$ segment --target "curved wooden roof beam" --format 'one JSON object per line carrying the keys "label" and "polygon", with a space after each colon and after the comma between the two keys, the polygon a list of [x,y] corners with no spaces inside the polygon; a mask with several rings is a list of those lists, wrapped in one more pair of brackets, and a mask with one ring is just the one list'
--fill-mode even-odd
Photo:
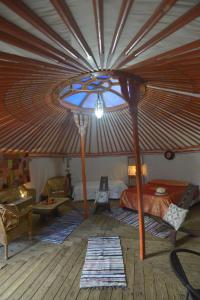
{"label": "curved wooden roof beam", "polygon": [[[11,61],[10,63],[6,62],[0,62],[1,73],[3,71],[5,76],[7,72],[9,74],[11,71],[12,73],[13,74],[17,74],[20,72],[22,72],[24,74],[28,73],[29,75],[30,71],[27,67],[27,65],[19,65],[13,64]],[[65,77],[66,75],[65,73],[53,71],[53,70],[42,70],[37,67],[32,66],[31,69],[31,75],[35,74],[43,76],[58,76]]]}
{"label": "curved wooden roof beam", "polygon": [[116,49],[118,43],[122,32],[126,22],[128,15],[130,12],[134,0],[123,0],[121,6],[117,22],[113,36],[113,37],[108,55],[107,61],[106,64],[106,68],[109,68],[110,66],[110,62],[111,62]]}
{"label": "curved wooden roof beam", "polygon": [[94,56],[91,49],[87,43],[78,25],[71,12],[69,7],[65,1],[61,0],[50,0],[52,4],[72,34],[86,54],[88,59],[91,58],[94,62],[96,66],[97,70],[98,69],[98,65]]}
{"label": "curved wooden roof beam", "polygon": [[97,35],[98,47],[99,50],[100,64],[102,70],[104,67],[104,51],[105,53],[104,44],[104,28],[103,5],[103,1],[101,0],[93,0],[93,6],[95,21]]}
{"label": "curved wooden roof beam", "polygon": [[178,0],[163,0],[158,6],[155,10],[151,16],[147,21],[142,27],[136,35],[132,39],[126,47],[118,57],[114,63],[112,67],[115,67],[115,63],[116,64],[122,61],[123,57],[124,59],[142,39],[142,38],[148,34],[148,33],[159,21],[171,8],[176,2]]}
{"label": "curved wooden roof beam", "polygon": [[114,64],[115,69],[116,68],[120,68],[125,64],[133,60],[133,59],[141,54],[146,51],[153,46],[173,33],[181,28],[193,20],[200,16],[200,4],[197,4],[184,14],[160,32],[154,36],[135,51],[119,62]]}
{"label": "curved wooden roof beam", "polygon": [[3,3],[10,9],[12,10],[22,18],[24,19],[53,41],[66,51],[66,52],[72,56],[72,58],[77,59],[77,64],[82,65],[83,62],[88,68],[88,70],[92,70],[92,68],[88,61],[66,41],[60,36],[36,14],[27,6],[20,0],[0,0]]}
{"label": "curved wooden roof beam", "polygon": [[[1,55],[0,53],[0,66],[4,68],[12,71],[19,70],[23,70],[27,71],[29,67],[30,69],[31,67],[31,72],[34,71],[43,74],[52,74],[63,75],[67,76],[71,74],[72,75],[74,75],[74,70],[73,72],[70,68],[69,70],[65,69],[54,68],[51,66],[46,66],[34,64],[28,63],[25,61],[18,62],[10,60],[4,61],[6,60],[2,60]],[[78,71],[77,74],[78,76]]]}
{"label": "curved wooden roof beam", "polygon": [[200,39],[197,40],[173,49],[168,51],[152,57],[141,62],[139,62],[131,66],[126,69],[127,71],[131,69],[143,68],[149,66],[147,65],[152,65],[152,66],[156,63],[158,63],[164,61],[164,62],[168,60],[175,59],[182,55],[192,52],[197,49],[200,49]]}
{"label": "curved wooden roof beam", "polygon": [[164,64],[158,64],[153,67],[150,66],[144,71],[140,69],[133,70],[130,72],[138,73],[147,81],[149,85],[157,86],[161,88],[168,88],[176,91],[180,91],[183,93],[191,93],[198,94],[200,91],[200,78],[198,77],[200,65],[200,58],[194,58],[193,60],[191,56],[191,60],[185,60],[185,65],[184,64],[184,60],[172,63]]}
{"label": "curved wooden roof beam", "polygon": [[17,47],[36,54],[42,57],[52,60],[57,63],[60,63],[65,66],[70,66],[71,69],[76,71],[78,70],[83,71],[85,70],[80,70],[78,65],[77,67],[69,63],[68,64],[64,58],[61,58],[52,53],[48,52],[48,50],[43,49],[39,47],[34,43],[30,42],[32,41],[27,42],[13,35],[8,34],[1,31],[0,32],[0,40],[6,43],[13,45]]}
{"label": "curved wooden roof beam", "polygon": [[[43,50],[50,53],[50,54],[58,57],[58,59],[62,59],[66,64],[75,68],[77,68],[77,64],[76,60],[73,59],[57,49],[53,47],[47,43],[36,37],[30,33],[24,30],[0,16],[0,25],[1,31],[5,33],[14,37],[16,37],[24,42],[32,44],[35,47],[41,48]],[[87,69],[83,66],[79,67],[78,65],[78,69],[87,71]]]}
{"label": "curved wooden roof beam", "polygon": [[11,62],[15,64],[24,64],[24,65],[37,67],[44,70],[46,69],[48,70],[52,70],[60,72],[67,73],[73,72],[73,73],[75,72],[71,70],[71,68],[53,64],[37,60],[20,56],[13,54],[0,51],[0,62],[4,61],[9,62]]}

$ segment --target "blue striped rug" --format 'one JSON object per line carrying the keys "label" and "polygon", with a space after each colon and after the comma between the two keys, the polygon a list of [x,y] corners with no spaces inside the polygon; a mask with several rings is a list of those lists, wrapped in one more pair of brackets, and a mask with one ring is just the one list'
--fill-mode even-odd
{"label": "blue striped rug", "polygon": [[66,238],[83,222],[83,216],[80,212],[76,210],[73,210],[63,216],[54,218],[54,223],[44,227],[40,230],[39,234],[38,234],[33,238],[40,240],[53,243],[57,243],[58,244],[63,243]]}
{"label": "blue striped rug", "polygon": [[121,246],[119,236],[115,236],[113,237],[90,237],[88,240],[88,244],[86,256],[85,261],[82,272],[80,282],[80,288],[86,288],[109,287],[126,287],[126,279],[124,269],[123,259]]}
{"label": "blue striped rug", "polygon": [[[130,210],[119,208],[112,208],[112,212],[111,213],[107,212],[104,213],[105,215],[110,216],[114,218],[123,223],[128,224],[137,228],[139,228],[138,217],[138,213]],[[170,235],[170,231],[165,225],[158,222],[154,219],[146,215],[144,217],[144,223],[145,231],[146,231],[157,237],[162,238],[166,238]]]}

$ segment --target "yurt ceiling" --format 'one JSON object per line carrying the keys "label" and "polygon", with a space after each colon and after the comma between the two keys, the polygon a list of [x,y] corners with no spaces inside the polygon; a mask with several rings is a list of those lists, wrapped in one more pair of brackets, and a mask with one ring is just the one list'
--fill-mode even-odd
{"label": "yurt ceiling", "polygon": [[[121,93],[119,82],[112,74],[117,71],[125,72],[138,76],[145,82],[146,90],[139,103],[138,123],[141,149],[144,153],[163,152],[169,149],[176,151],[188,151],[200,148],[200,0],[193,0],[81,0],[0,0],[0,7],[0,106],[0,152],[27,152],[33,155],[65,155],[78,156],[80,152],[80,139],[73,115],[74,110],[82,111],[90,115],[85,138],[86,155],[125,155],[133,152],[132,124],[128,106]],[[100,119],[96,118],[93,112],[97,96],[95,86],[103,89],[102,95],[105,107],[104,116]]]}

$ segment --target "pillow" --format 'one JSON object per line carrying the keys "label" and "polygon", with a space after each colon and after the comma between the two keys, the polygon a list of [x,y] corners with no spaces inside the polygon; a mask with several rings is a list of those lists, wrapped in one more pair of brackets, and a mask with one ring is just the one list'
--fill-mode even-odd
{"label": "pillow", "polygon": [[155,180],[151,180],[149,183],[153,184],[166,185],[181,186],[188,186],[189,184],[188,182],[184,181],[170,180],[154,179]]}
{"label": "pillow", "polygon": [[173,227],[177,230],[178,230],[184,221],[189,210],[181,208],[176,205],[172,203],[171,203],[166,213],[163,218],[163,220],[170,224]]}

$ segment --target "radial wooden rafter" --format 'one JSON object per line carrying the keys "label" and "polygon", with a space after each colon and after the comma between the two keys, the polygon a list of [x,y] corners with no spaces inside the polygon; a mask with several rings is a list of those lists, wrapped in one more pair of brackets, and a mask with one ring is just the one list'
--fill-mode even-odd
{"label": "radial wooden rafter", "polygon": [[[1,31],[13,37],[16,37],[24,43],[28,43],[32,45],[33,47],[38,48],[39,48],[44,51],[49,53],[51,56],[56,57],[60,60],[61,58],[61,62],[64,62],[70,66],[74,67],[73,68],[77,66],[77,62],[73,59],[66,55],[62,52],[51,46],[45,42],[37,38],[33,35],[29,33],[15,25],[5,19],[1,17],[0,18],[0,23]],[[87,70],[82,65],[81,69],[83,70]]]}
{"label": "radial wooden rafter", "polygon": [[67,66],[71,66],[71,69],[78,70],[83,72],[85,71],[84,67],[80,67],[73,64],[73,62],[71,63],[67,63],[65,58],[64,57],[62,58],[57,56],[56,53],[51,53],[46,49],[39,47],[39,45],[34,45],[31,40],[28,42],[21,39],[13,35],[8,34],[3,32],[0,32],[0,40],[4,42],[15,46],[19,48],[21,48],[30,52],[32,52],[41,56],[49,59],[55,62],[56,63],[62,64]]}
{"label": "radial wooden rafter", "polygon": [[68,28],[82,48],[89,59],[91,57],[95,64],[97,69],[98,69],[98,66],[95,58],[93,54],[80,29],[70,10],[70,9],[66,2],[62,0],[50,0],[51,2],[54,6],[56,10]]}
{"label": "radial wooden rafter", "polygon": [[30,59],[16,55],[8,53],[2,52],[0,52],[0,63],[2,64],[3,61],[4,65],[11,63],[14,68],[15,66],[20,67],[18,68],[25,66],[25,68],[29,68],[36,69],[37,67],[42,70],[44,71],[47,70],[56,72],[64,74],[64,73],[67,74],[71,73],[72,75],[77,72],[77,76],[78,75],[78,71],[76,71],[68,67],[44,62],[35,60],[34,59]]}
{"label": "radial wooden rafter", "polygon": [[[95,22],[87,24],[86,12],[81,12],[80,1],[73,1],[73,6],[70,1],[54,1],[61,7],[70,10],[64,12],[66,25],[63,22],[53,4],[48,5],[38,0],[1,0],[0,8],[6,7],[5,14],[0,16],[1,28],[0,36],[2,40],[0,44],[0,147],[0,151],[26,151],[31,152],[35,155],[70,155],[79,156],[80,142],[75,129],[72,116],[69,109],[61,107],[56,90],[61,83],[78,76],[83,76],[95,67],[82,54],[82,45],[96,61],[100,57],[100,69],[102,69],[106,61],[111,62],[117,57],[117,64],[121,64],[121,55],[127,51],[127,58],[132,59],[131,55],[139,53],[133,60],[134,65],[130,65],[124,71],[138,75],[144,79],[147,85],[145,96],[139,105],[138,120],[139,118],[140,146],[143,152],[162,152],[169,148],[179,151],[193,150],[200,148],[200,104],[199,100],[200,88],[200,38],[198,29],[199,19],[199,5],[197,0],[186,3],[184,7],[174,0],[153,2],[147,1],[148,11],[143,7],[138,0],[134,0],[130,14],[127,8],[133,1],[122,1],[122,6],[113,1],[112,7],[113,13],[116,17],[115,21],[106,19],[111,16],[105,13],[110,4],[99,0],[94,0],[87,8],[87,13],[94,16],[89,20]],[[85,141],[86,155],[116,155],[131,154],[133,149],[131,117],[125,105],[119,110],[108,111],[102,120],[98,121],[90,114]],[[97,38],[96,42],[89,40],[90,36],[86,36],[83,28],[79,28],[80,20],[75,18],[85,18],[84,23],[92,28]],[[76,40],[80,39],[82,44],[74,48],[64,34],[68,29]],[[154,46],[160,45],[164,47],[170,36],[171,43],[167,49],[154,54]],[[60,23],[49,22],[51,16],[56,16]],[[131,33],[135,26],[139,29],[135,34]],[[142,12],[150,14],[144,20]],[[109,30],[105,30],[106,23],[110,25]],[[136,15],[139,10],[140,16],[139,20]],[[133,28],[126,27],[131,23]],[[149,48],[153,51],[148,54]],[[182,34],[178,35],[181,28]],[[128,45],[125,49],[122,45]]]}
{"label": "radial wooden rafter", "polygon": [[3,3],[28,22],[30,23],[39,30],[46,35],[57,44],[59,45],[66,51],[74,58],[76,58],[80,61],[84,62],[87,66],[91,67],[87,61],[66,41],[64,40],[50,27],[37,15],[27,6],[20,0],[15,0],[11,1],[7,0],[1,0],[2,4]]}
{"label": "radial wooden rafter", "polygon": [[171,24],[160,32],[154,36],[144,44],[125,58],[125,59],[115,65],[115,68],[119,68],[128,62],[132,61],[134,58],[146,51],[151,47],[158,43],[159,42],[163,39],[170,35],[174,32],[181,28],[192,20],[195,19],[200,16],[200,4],[197,4],[197,5],[193,7],[187,12],[176,20]]}
{"label": "radial wooden rafter", "polygon": [[154,12],[144,25],[142,27],[139,31],[136,36],[135,35],[126,47],[119,56],[116,61],[113,65],[113,67],[120,62],[128,55],[129,55],[132,50],[147,34],[158,22],[171,8],[176,2],[178,0],[163,0],[158,6],[155,10]]}
{"label": "radial wooden rafter", "polygon": [[104,45],[104,31],[103,14],[103,1],[99,0],[93,0],[93,5],[95,21],[97,35],[98,47],[99,50],[100,64],[102,70],[104,66],[104,56],[105,52]]}
{"label": "radial wooden rafter", "polygon": [[123,0],[121,6],[117,22],[113,36],[106,64],[106,68],[109,68],[111,62],[118,43],[119,42],[122,31],[126,23],[127,18],[133,4],[134,0]]}

